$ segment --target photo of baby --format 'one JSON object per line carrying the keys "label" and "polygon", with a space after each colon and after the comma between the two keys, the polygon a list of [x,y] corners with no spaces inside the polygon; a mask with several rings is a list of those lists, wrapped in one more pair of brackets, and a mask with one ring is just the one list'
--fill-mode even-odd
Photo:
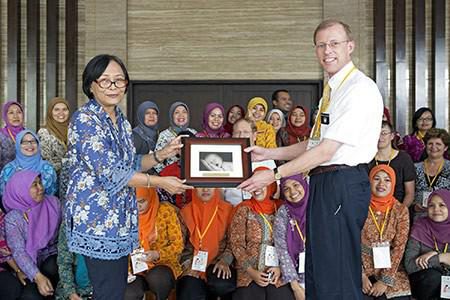
{"label": "photo of baby", "polygon": [[200,156],[199,171],[228,171],[233,172],[232,152],[200,152]]}

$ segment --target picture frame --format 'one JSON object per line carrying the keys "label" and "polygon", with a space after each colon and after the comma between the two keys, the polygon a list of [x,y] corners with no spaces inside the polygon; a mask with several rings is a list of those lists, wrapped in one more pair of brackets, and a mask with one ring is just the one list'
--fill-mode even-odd
{"label": "picture frame", "polygon": [[181,177],[186,180],[186,184],[196,187],[213,187],[217,188],[228,187],[235,187],[252,175],[251,160],[251,154],[244,152],[244,149],[250,146],[249,138],[195,138],[188,137],[182,139],[183,146],[181,156]]}

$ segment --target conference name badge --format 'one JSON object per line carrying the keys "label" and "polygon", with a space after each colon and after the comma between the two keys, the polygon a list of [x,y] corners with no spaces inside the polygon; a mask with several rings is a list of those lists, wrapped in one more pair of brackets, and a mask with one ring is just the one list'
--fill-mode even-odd
{"label": "conference name badge", "polygon": [[192,270],[203,272],[207,271],[206,270],[208,258],[208,252],[204,251],[200,251],[193,257],[192,266]]}
{"label": "conference name badge", "polygon": [[423,207],[427,207],[428,203],[428,199],[430,195],[433,192],[429,191],[424,191],[422,194],[422,205]]}
{"label": "conference name badge", "polygon": [[298,273],[301,274],[305,273],[305,253],[304,251],[299,253],[299,264]]}
{"label": "conference name badge", "polygon": [[389,242],[386,242],[382,243],[377,243],[372,247],[373,257],[374,268],[376,269],[380,269],[391,268],[390,246]]}
{"label": "conference name badge", "polygon": [[131,262],[133,273],[133,274],[137,274],[142,272],[148,270],[148,266],[146,262],[145,263],[146,257],[146,256],[143,248],[139,248],[135,250],[134,250],[132,254],[131,255]]}
{"label": "conference name badge", "polygon": [[450,299],[450,276],[441,276],[441,290],[440,297],[444,299]]}
{"label": "conference name badge", "polygon": [[311,138],[308,140],[307,149],[308,150],[309,150],[315,147],[320,144],[320,139],[315,138]]}
{"label": "conference name badge", "polygon": [[277,256],[276,250],[274,246],[266,246],[265,255],[265,265],[269,267],[278,267],[279,265],[278,254]]}

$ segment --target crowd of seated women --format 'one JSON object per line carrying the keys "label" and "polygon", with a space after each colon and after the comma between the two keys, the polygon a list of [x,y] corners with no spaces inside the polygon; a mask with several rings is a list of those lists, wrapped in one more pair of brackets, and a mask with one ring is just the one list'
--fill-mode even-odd
{"label": "crowd of seated women", "polygon": [[[298,174],[251,193],[231,188],[199,187],[182,195],[173,196],[158,188],[135,188],[139,220],[139,246],[129,258],[129,276],[125,299],[142,299],[151,295],[156,299],[296,299],[305,299],[306,214],[309,191],[308,174]],[[433,111],[422,107],[414,114],[411,133],[401,138],[392,125],[388,111],[385,112],[378,143],[378,152],[368,166],[371,189],[371,199],[361,236],[362,278],[362,292],[367,299],[441,299],[441,277],[450,275],[450,255],[447,251],[450,240],[450,163],[447,159],[450,137],[446,130],[437,128]],[[0,299],[90,299],[92,291],[84,256],[69,252],[61,210],[65,202],[67,181],[71,180],[65,169],[64,162],[68,142],[69,106],[63,98],[54,98],[49,102],[44,126],[36,133],[24,126],[24,107],[16,101],[6,102],[1,109],[5,126],[0,131]],[[308,139],[315,117],[303,106],[289,104],[290,108],[269,110],[268,102],[260,96],[248,100],[247,109],[234,104],[226,110],[220,103],[210,102],[204,109],[201,128],[190,128],[190,107],[182,101],[175,101],[169,108],[169,127],[159,131],[160,110],[154,101],[145,101],[138,107],[133,137],[137,154],[152,154],[158,164],[146,172],[163,176],[180,176],[179,156],[167,156],[165,149],[178,135],[188,135],[200,138],[250,138],[250,144],[265,147],[288,146]],[[272,169],[283,161],[252,162],[253,171]],[[210,168],[224,168],[224,166],[206,161]]]}

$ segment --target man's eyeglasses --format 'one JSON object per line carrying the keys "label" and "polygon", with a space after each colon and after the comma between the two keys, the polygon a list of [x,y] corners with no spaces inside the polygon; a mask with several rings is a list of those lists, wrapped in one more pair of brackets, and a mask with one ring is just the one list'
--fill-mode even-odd
{"label": "man's eyeglasses", "polygon": [[112,81],[108,79],[103,79],[101,80],[95,80],[96,83],[102,88],[106,89],[110,88],[113,85],[113,83],[116,88],[123,88],[127,86],[128,85],[128,81],[124,79],[119,79],[115,81]]}
{"label": "man's eyeglasses", "polygon": [[314,45],[314,48],[317,50],[325,50],[328,45],[331,49],[336,49],[340,44],[349,42],[349,40],[345,40],[343,41],[331,41],[327,43],[319,43]]}
{"label": "man's eyeglasses", "polygon": [[37,141],[35,140],[22,140],[21,143],[21,145],[36,145],[37,143]]}

